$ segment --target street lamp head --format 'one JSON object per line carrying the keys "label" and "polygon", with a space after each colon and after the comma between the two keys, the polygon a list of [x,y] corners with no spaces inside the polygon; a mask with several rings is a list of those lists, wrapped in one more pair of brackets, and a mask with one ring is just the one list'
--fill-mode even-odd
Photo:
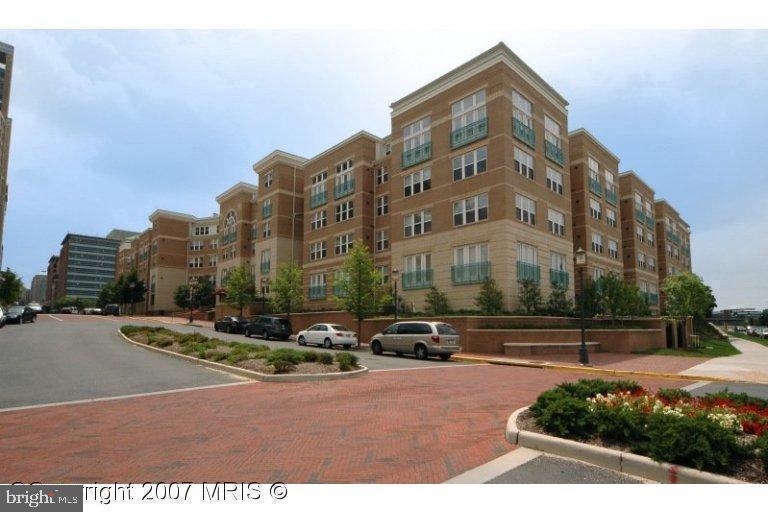
{"label": "street lamp head", "polygon": [[578,265],[585,265],[586,263],[586,252],[583,248],[579,247],[575,252],[574,256],[574,260],[577,266]]}
{"label": "street lamp head", "polygon": [[392,270],[392,274],[395,276],[397,276],[399,272],[399,269],[397,267],[393,267]]}

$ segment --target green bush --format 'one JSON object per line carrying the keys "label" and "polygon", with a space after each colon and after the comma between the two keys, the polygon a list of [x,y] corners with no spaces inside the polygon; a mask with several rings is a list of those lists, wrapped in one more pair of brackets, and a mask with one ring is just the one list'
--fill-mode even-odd
{"label": "green bush", "polygon": [[318,358],[319,362],[326,365],[329,365],[333,363],[333,355],[329,353],[325,352],[321,352],[323,353],[319,353]]}
{"label": "green bush", "polygon": [[631,445],[644,441],[645,423],[645,416],[640,410],[621,407],[596,407],[595,418],[597,429],[597,434],[601,439]]}
{"label": "green bush", "polygon": [[594,436],[597,426],[589,404],[583,399],[567,396],[563,396],[558,399],[550,400],[543,408],[538,410],[536,417],[537,424],[547,432],[555,436],[579,439],[586,439]]}
{"label": "green bush", "polygon": [[357,365],[358,360],[355,355],[347,352],[343,352],[336,355],[336,360],[339,364],[339,367],[342,372],[347,371],[354,369]]}
{"label": "green bush", "polygon": [[313,351],[308,351],[304,353],[304,361],[308,363],[315,362],[318,360],[318,353]]}
{"label": "green bush", "polygon": [[167,347],[173,344],[173,340],[166,337],[167,338],[160,338],[155,340],[155,346],[162,348]]}
{"label": "green bush", "polygon": [[283,348],[269,351],[266,358],[268,364],[272,364],[277,361],[286,361],[294,365],[299,364],[304,361],[304,356],[303,351],[292,349]]}
{"label": "green bush", "polygon": [[208,342],[209,338],[198,333],[189,333],[185,334],[181,334],[178,339],[179,343],[183,345],[186,344],[199,344]]}
{"label": "green bush", "polygon": [[269,351],[255,351],[253,352],[249,352],[248,355],[248,359],[266,359],[268,352]]}
{"label": "green bush", "polygon": [[576,382],[566,382],[555,387],[564,390],[570,396],[586,400],[586,398],[593,397],[598,394],[616,393],[618,391],[634,391],[641,388],[639,384],[633,381],[624,380],[612,381],[606,381],[598,379],[581,379]]}
{"label": "green bush", "polygon": [[729,392],[727,388],[725,390],[713,393],[709,393],[704,396],[705,400],[731,400],[736,406],[749,405],[756,406],[762,408],[768,408],[768,400],[763,399],[751,396],[745,393],[737,393]]}
{"label": "green bush", "polygon": [[755,444],[755,448],[758,450],[757,453],[758,460],[760,460],[763,466],[764,473],[768,474],[768,431],[766,431],[756,440]]}
{"label": "green bush", "polygon": [[275,369],[275,373],[281,374],[282,373],[288,373],[292,371],[296,366],[289,361],[284,359],[278,359],[273,362],[272,365]]}
{"label": "green bush", "polygon": [[657,392],[657,396],[662,399],[667,400],[673,403],[685,399],[689,399],[693,396],[689,392],[683,389],[671,388],[666,388],[664,389],[659,389]]}
{"label": "green bush", "polygon": [[244,352],[236,351],[231,351],[226,357],[227,361],[231,364],[235,364],[241,361],[248,359],[248,354]]}
{"label": "green bush", "polygon": [[678,417],[673,415],[654,414],[648,416],[648,422],[645,434],[647,441],[640,443],[633,448],[659,462],[667,462],[689,466],[704,470],[723,472],[746,455],[747,449],[739,443],[735,433],[709,420],[703,415]]}

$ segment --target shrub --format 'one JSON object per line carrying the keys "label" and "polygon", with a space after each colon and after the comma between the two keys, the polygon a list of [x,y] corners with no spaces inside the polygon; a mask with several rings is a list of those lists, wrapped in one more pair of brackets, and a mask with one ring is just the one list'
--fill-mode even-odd
{"label": "shrub", "polygon": [[620,407],[597,407],[595,413],[595,418],[597,426],[597,435],[604,440],[632,445],[644,441],[645,423],[645,418],[643,413],[636,409]]}
{"label": "shrub", "polygon": [[563,396],[558,399],[549,401],[545,407],[539,411],[536,417],[537,424],[547,432],[556,436],[580,439],[592,438],[596,431],[595,418],[590,409],[589,405],[585,400],[567,396]]}
{"label": "shrub", "polygon": [[304,361],[309,363],[318,361],[318,353],[313,351],[306,351],[304,354]]}
{"label": "shrub", "polygon": [[347,371],[354,369],[357,365],[358,360],[356,355],[346,352],[336,354],[336,361],[339,363],[339,367],[342,372]]}
{"label": "shrub", "polygon": [[268,352],[269,351],[255,351],[253,352],[249,352],[248,355],[248,359],[266,359]]}
{"label": "shrub", "polygon": [[659,389],[656,394],[660,399],[668,401],[672,403],[682,400],[689,399],[693,396],[689,392],[683,389],[669,388],[664,389]]}
{"label": "shrub", "polygon": [[634,391],[642,389],[640,385],[633,381],[624,380],[612,381],[606,381],[599,379],[581,379],[576,382],[568,382],[555,386],[566,392],[570,396],[584,400],[589,397],[593,397],[598,394],[614,393],[618,391]]}
{"label": "shrub", "polygon": [[273,362],[272,365],[275,369],[275,373],[287,373],[292,372],[295,367],[290,361],[282,359],[278,359]]}
{"label": "shrub", "polygon": [[663,414],[648,415],[648,423],[646,431],[647,441],[633,448],[645,453],[656,461],[673,463],[694,467],[701,470],[720,471],[726,470],[746,455],[746,448],[739,443],[735,433],[709,420],[703,415],[681,417]]}
{"label": "shrub", "polygon": [[231,364],[235,364],[248,358],[248,354],[244,352],[237,351],[233,351],[226,355],[227,361]]}
{"label": "shrub", "polygon": [[758,449],[757,454],[758,460],[760,460],[763,466],[763,471],[768,475],[768,431],[760,436],[755,443],[755,447]]}
{"label": "shrub", "polygon": [[333,355],[329,353],[325,352],[321,353],[319,353],[318,358],[319,362],[326,365],[329,365],[333,363]]}
{"label": "shrub", "polygon": [[173,344],[173,339],[171,339],[167,337],[162,337],[164,338],[157,338],[155,342],[155,346],[162,348],[167,347]]}
{"label": "shrub", "polygon": [[209,338],[198,333],[190,333],[186,334],[181,334],[178,339],[179,343],[183,345],[186,344],[198,344],[208,342]]}
{"label": "shrub", "polygon": [[272,364],[276,361],[286,361],[294,365],[296,365],[304,361],[304,356],[302,351],[292,349],[283,348],[269,351],[266,357],[268,364]]}
{"label": "shrub", "polygon": [[219,361],[226,358],[229,355],[214,348],[210,348],[204,352],[204,358],[208,360],[215,361]]}
{"label": "shrub", "polygon": [[761,408],[768,408],[768,400],[763,399],[751,396],[745,393],[737,393],[729,392],[727,388],[725,390],[713,393],[709,393],[703,398],[708,402],[714,402],[718,400],[726,400],[731,401],[734,405],[739,406],[751,405]]}
{"label": "shrub", "polygon": [[550,403],[559,401],[570,396],[559,386],[552,389],[545,391],[539,395],[534,403],[530,406],[529,410],[534,417],[539,417],[548,406]]}

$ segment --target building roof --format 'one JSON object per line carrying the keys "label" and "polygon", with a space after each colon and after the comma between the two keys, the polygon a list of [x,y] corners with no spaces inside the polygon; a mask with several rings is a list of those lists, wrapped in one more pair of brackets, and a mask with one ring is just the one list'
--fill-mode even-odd
{"label": "building roof", "polygon": [[94,240],[112,242],[119,242],[119,240],[111,239],[104,237],[95,236],[91,235],[86,235],[74,233],[68,233],[64,238],[61,243],[63,245],[67,243],[71,237],[76,237],[89,239]]}
{"label": "building roof", "polygon": [[619,173],[619,178],[629,177],[632,176],[655,194],[655,190],[650,186],[641,178],[640,178],[638,174],[631,170],[627,171],[624,171]]}
{"label": "building roof", "polygon": [[393,117],[438,94],[499,63],[504,63],[519,75],[530,85],[564,113],[567,113],[568,102],[530,67],[502,42],[413,92],[394,102],[390,105]]}
{"label": "building roof", "polygon": [[258,172],[279,163],[284,163],[291,166],[302,167],[307,160],[306,158],[280,150],[275,150],[257,162],[253,164],[252,169],[253,167],[254,172]]}
{"label": "building roof", "polygon": [[377,143],[383,142],[381,138],[364,130],[361,130],[315,156],[306,161],[304,165],[308,165],[322,158],[348,144],[358,138],[367,138]]}
{"label": "building roof", "polygon": [[578,135],[583,135],[590,139],[594,144],[607,153],[618,162],[620,162],[620,158],[614,153],[610,150],[602,143],[590,132],[585,128],[581,127],[572,131],[568,133],[569,138]]}
{"label": "building roof", "polygon": [[191,222],[197,219],[193,215],[161,209],[156,209],[149,217],[149,221],[154,222],[158,218],[168,218],[187,222]]}
{"label": "building roof", "polygon": [[667,200],[663,198],[655,199],[655,205],[662,206],[671,210],[678,218],[680,222],[686,227],[690,227],[687,222],[683,219],[678,210],[671,205]]}
{"label": "building roof", "polygon": [[140,233],[121,229],[112,229],[106,236],[106,238],[116,240],[122,241],[131,236],[137,235]]}
{"label": "building roof", "polygon": [[237,183],[217,196],[216,197],[216,201],[220,203],[238,193],[243,192],[254,194],[258,194],[258,187],[255,185],[253,185],[242,181]]}

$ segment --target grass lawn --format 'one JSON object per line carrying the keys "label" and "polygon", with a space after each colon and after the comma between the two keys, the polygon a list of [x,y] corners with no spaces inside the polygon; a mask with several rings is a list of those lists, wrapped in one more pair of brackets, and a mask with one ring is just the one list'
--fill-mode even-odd
{"label": "grass lawn", "polygon": [[700,336],[700,348],[696,349],[674,349],[664,348],[652,349],[636,352],[642,354],[664,355],[688,357],[704,357],[709,358],[731,356],[741,353],[729,341],[720,339],[716,331],[710,325],[705,322],[695,322],[694,332]]}
{"label": "grass lawn", "polygon": [[757,337],[748,335],[744,333],[729,332],[729,335],[743,339],[748,341],[752,341],[763,345],[768,347],[768,339],[759,338]]}

